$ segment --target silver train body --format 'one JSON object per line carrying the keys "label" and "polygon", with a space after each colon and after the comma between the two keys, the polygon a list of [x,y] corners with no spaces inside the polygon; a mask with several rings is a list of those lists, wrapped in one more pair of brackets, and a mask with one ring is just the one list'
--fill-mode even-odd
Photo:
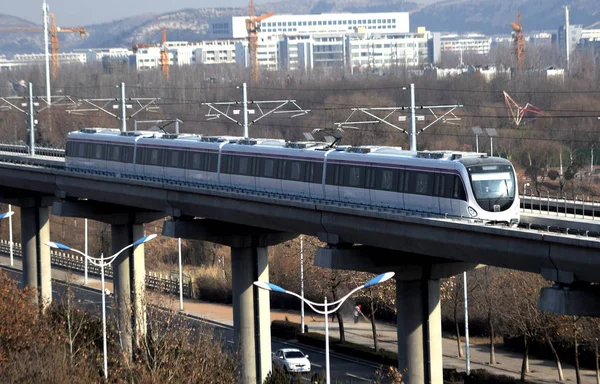
{"label": "silver train body", "polygon": [[66,167],[155,177],[263,191],[321,199],[436,214],[442,216],[467,218],[495,223],[500,222],[515,224],[519,221],[519,202],[517,181],[513,166],[507,160],[482,154],[451,151],[405,151],[395,147],[364,146],[360,147],[342,146],[330,149],[326,143],[304,142],[296,143],[270,139],[245,139],[237,137],[211,137],[196,135],[174,135],[143,131],[121,133],[115,129],[87,128],[69,133],[67,141]]}

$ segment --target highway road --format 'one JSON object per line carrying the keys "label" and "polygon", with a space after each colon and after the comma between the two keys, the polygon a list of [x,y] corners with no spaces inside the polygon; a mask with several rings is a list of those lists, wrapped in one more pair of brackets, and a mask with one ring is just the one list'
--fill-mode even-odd
{"label": "highway road", "polygon": [[[363,360],[345,357],[332,353],[330,357],[331,375],[332,381],[336,383],[370,383],[376,380],[379,366]],[[309,382],[310,375],[316,372],[324,372],[325,366],[325,357],[324,350],[291,342],[279,340],[272,340],[272,351],[288,347],[300,348],[304,353],[309,355],[312,367],[312,373],[303,377],[304,381]],[[101,298],[100,291],[96,289],[73,284],[69,286],[75,297],[87,311],[99,317],[101,313]],[[182,314],[177,314],[184,317],[192,327],[209,327],[217,338],[226,341],[228,345],[233,346],[233,328],[227,325],[220,324],[212,321]],[[60,281],[53,280],[53,299],[58,302],[66,295],[68,285]],[[113,296],[107,297],[108,321],[116,321]],[[0,266],[5,269],[14,280],[21,281],[21,271],[7,266]],[[378,382],[385,383],[391,383],[386,379]]]}

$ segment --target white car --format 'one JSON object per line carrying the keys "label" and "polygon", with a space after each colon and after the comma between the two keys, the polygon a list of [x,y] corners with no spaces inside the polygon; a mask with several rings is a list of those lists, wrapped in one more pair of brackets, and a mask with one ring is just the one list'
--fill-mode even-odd
{"label": "white car", "polygon": [[274,367],[278,365],[283,367],[286,372],[298,372],[302,373],[311,371],[311,365],[308,359],[308,355],[306,355],[301,351],[297,349],[289,348],[284,348],[272,353],[272,361]]}

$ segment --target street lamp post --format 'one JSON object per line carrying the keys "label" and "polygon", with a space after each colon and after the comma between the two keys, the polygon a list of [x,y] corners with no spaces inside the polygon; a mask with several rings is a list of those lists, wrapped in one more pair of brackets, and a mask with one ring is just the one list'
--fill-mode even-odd
{"label": "street lamp post", "polygon": [[123,248],[116,253],[106,258],[101,254],[100,258],[94,258],[78,250],[57,242],[46,242],[45,244],[51,248],[75,252],[83,256],[93,264],[100,267],[101,271],[102,309],[103,337],[103,351],[104,375],[106,379],[108,377],[107,362],[107,346],[106,323],[106,309],[105,286],[105,277],[104,270],[105,266],[110,266],[122,252],[132,247],[134,247],[154,239],[157,235],[152,233],[151,235],[145,236],[137,240],[133,243]]}
{"label": "street lamp post", "polygon": [[[324,315],[325,331],[325,349],[326,371],[326,383],[330,384],[330,371],[329,348],[329,337],[328,316],[339,309],[346,299],[359,290],[365,288],[370,287],[388,280],[394,276],[394,272],[388,272],[377,276],[362,285],[357,287],[340,299],[334,302],[328,303],[327,301],[327,297],[324,298],[324,303],[317,303],[310,301],[295,293],[284,289],[272,283],[261,281],[255,281],[254,284],[258,287],[265,290],[289,294],[300,299],[308,305],[316,313]],[[322,306],[322,310],[316,308]],[[334,307],[331,309],[328,307]]]}
{"label": "street lamp post", "polygon": [[300,239],[300,267],[301,289],[301,333],[304,333],[305,322],[304,309],[304,283],[303,262],[303,237],[301,234]]}
{"label": "street lamp post", "polygon": [[178,238],[178,258],[179,278],[179,286],[180,306],[180,310],[183,311],[183,295],[182,274],[182,251],[181,238]]}
{"label": "street lamp post", "polygon": [[9,211],[2,214],[0,214],[0,220],[5,218],[9,218],[9,238],[10,260],[10,265],[12,266],[14,265],[13,258],[13,246],[12,225],[12,216],[14,215],[14,211],[12,211],[12,207],[13,206],[9,205]]}

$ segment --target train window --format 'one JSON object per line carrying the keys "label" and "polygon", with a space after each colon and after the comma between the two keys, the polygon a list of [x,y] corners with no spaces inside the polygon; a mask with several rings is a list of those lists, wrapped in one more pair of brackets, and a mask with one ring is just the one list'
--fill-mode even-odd
{"label": "train window", "polygon": [[459,176],[454,176],[454,182],[453,195],[452,197],[456,199],[465,200],[466,202],[466,192],[465,192],[463,184]]}
{"label": "train window", "polygon": [[414,194],[427,195],[433,195],[433,185],[434,175],[433,173],[413,171],[408,171],[408,178],[407,183],[408,183],[406,192]]}
{"label": "train window", "polygon": [[136,163],[139,164],[146,164],[146,150],[143,148],[138,147],[136,150],[135,159]]}
{"label": "train window", "polygon": [[312,183],[316,183],[321,184],[322,182],[322,177],[323,167],[321,163],[306,163],[306,176],[305,181]]}
{"label": "train window", "polygon": [[416,176],[416,183],[415,192],[419,194],[426,194],[427,192],[427,187],[428,175],[424,173],[418,173]]}
{"label": "train window", "polygon": [[274,160],[272,159],[264,159],[263,162],[263,171],[262,176],[265,177],[271,178],[275,177]]}
{"label": "train window", "polygon": [[245,156],[241,156],[243,157],[237,157],[236,159],[238,164],[237,169],[237,174],[244,175],[248,175],[249,173],[250,167],[249,169],[250,158]]}
{"label": "train window", "polygon": [[360,166],[349,166],[347,172],[348,177],[344,184],[352,187],[363,188],[365,183],[365,168]]}
{"label": "train window", "polygon": [[291,180],[300,181],[302,180],[302,174],[303,162],[298,161],[294,161],[290,163],[290,173],[289,177]]}
{"label": "train window", "polygon": [[76,143],[77,148],[76,153],[77,157],[84,158],[86,153],[86,144],[84,143]]}
{"label": "train window", "polygon": [[375,189],[375,168],[373,168],[365,167],[365,183],[364,187],[367,189]]}
{"label": "train window", "polygon": [[104,157],[104,145],[100,144],[96,144],[94,150],[94,158],[97,159],[103,159]]}
{"label": "train window", "polygon": [[167,167],[178,168],[180,167],[180,163],[182,158],[182,154],[181,151],[180,151],[173,150],[168,152],[168,161],[166,165]]}
{"label": "train window", "polygon": [[198,170],[202,170],[202,159],[204,156],[204,154],[196,152],[192,154],[191,159],[191,169]]}
{"label": "train window", "polygon": [[279,160],[276,162],[277,168],[277,174],[276,178],[280,179],[284,179],[285,177],[285,171],[287,167],[287,163],[289,163],[285,160]]}
{"label": "train window", "polygon": [[335,185],[335,178],[337,167],[336,165],[330,164],[328,165],[327,165],[325,169],[326,175],[326,184],[329,185]]}
{"label": "train window", "polygon": [[149,165],[162,165],[161,157],[161,150],[159,149],[150,149],[149,154]]}
{"label": "train window", "polygon": [[134,147],[132,146],[124,146],[122,149],[122,161],[126,163],[133,163]]}
{"label": "train window", "polygon": [[207,171],[216,173],[217,172],[218,164],[218,159],[219,155],[216,153],[210,153],[206,154],[205,159],[204,170]]}
{"label": "train window", "polygon": [[332,164],[327,166],[327,168],[326,173],[327,171],[326,180],[326,184],[331,185],[342,185],[343,179],[343,166],[341,165],[336,165]]}
{"label": "train window", "polygon": [[69,158],[70,157],[74,155],[74,143],[72,142],[67,142],[66,145],[66,154]]}
{"label": "train window", "polygon": [[375,189],[382,190],[392,191],[397,189],[398,180],[396,171],[389,169],[375,168]]}
{"label": "train window", "polygon": [[435,196],[450,198],[452,197],[453,177],[452,175],[449,175],[437,173],[435,174],[434,195]]}
{"label": "train window", "polygon": [[111,151],[110,157],[110,160],[114,162],[120,162],[121,160],[121,146],[114,146],[108,149]]}
{"label": "train window", "polygon": [[221,172],[224,173],[231,174],[235,172],[233,172],[234,166],[234,156],[232,155],[223,155],[222,157]]}

